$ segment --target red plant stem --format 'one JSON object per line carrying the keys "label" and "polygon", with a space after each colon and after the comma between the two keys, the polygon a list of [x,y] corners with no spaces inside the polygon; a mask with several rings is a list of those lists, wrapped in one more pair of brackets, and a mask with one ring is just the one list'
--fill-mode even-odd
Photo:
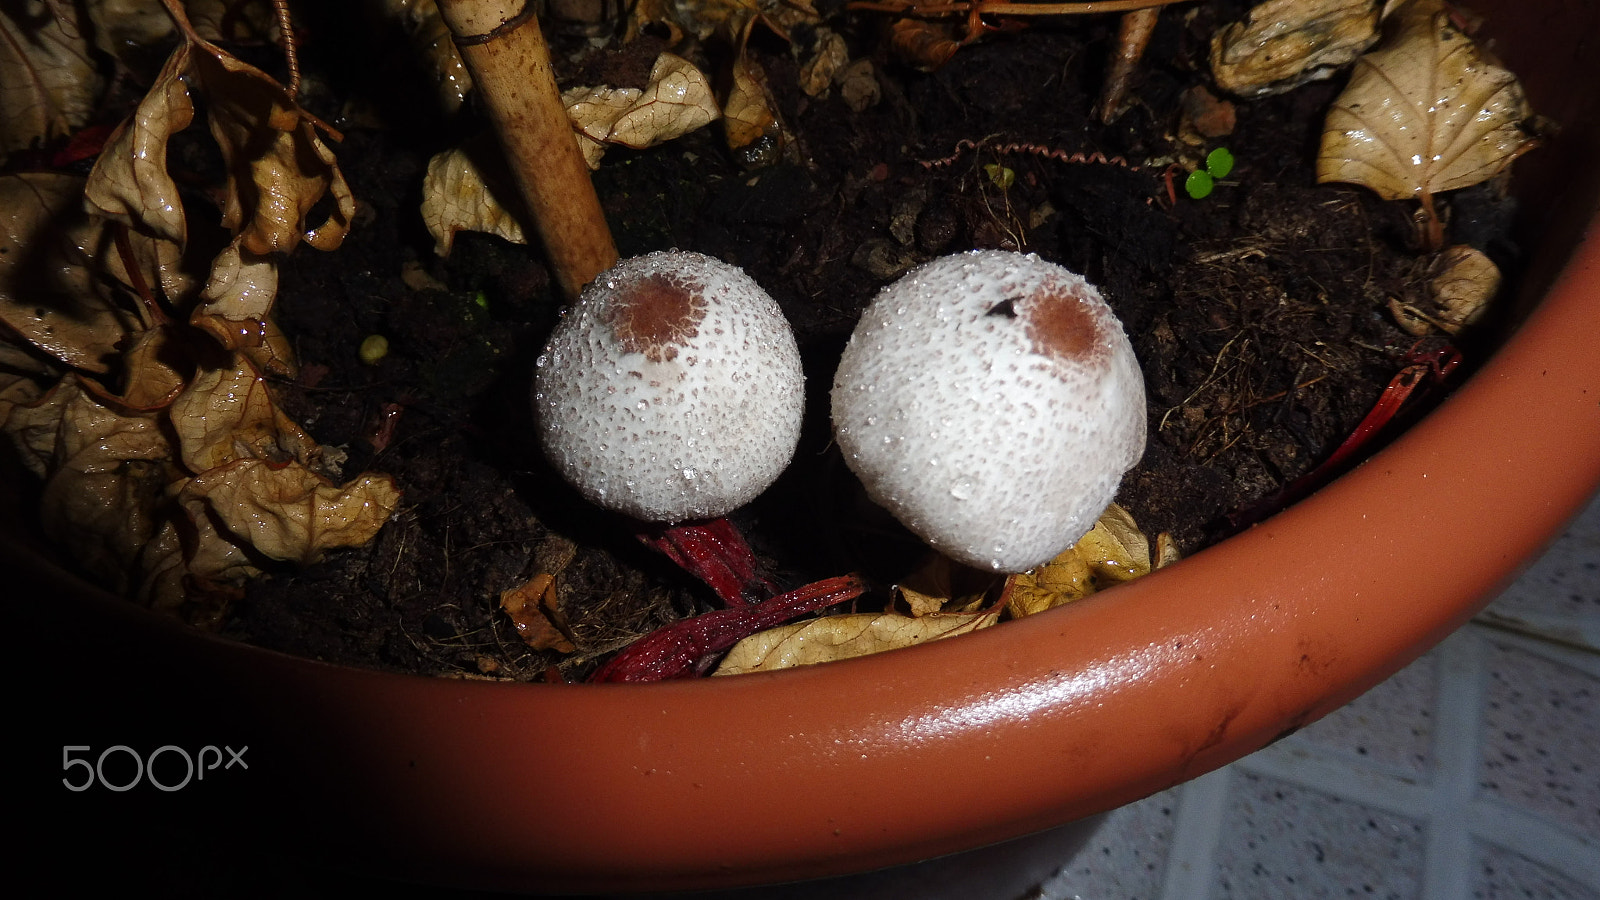
{"label": "red plant stem", "polygon": [[682,523],[639,536],[642,541],[666,555],[681,567],[707,584],[728,609],[742,609],[776,592],[776,586],[759,573],[757,559],[741,533],[725,517],[702,522]]}
{"label": "red plant stem", "polygon": [[1448,345],[1431,353],[1417,354],[1414,349],[1408,357],[1412,362],[1395,375],[1382,391],[1378,400],[1352,432],[1321,464],[1260,503],[1231,517],[1233,525],[1240,528],[1256,523],[1304,498],[1331,480],[1341,467],[1364,447],[1391,421],[1424,378],[1430,375],[1435,384],[1442,383],[1461,361],[1460,352]]}
{"label": "red plant stem", "polygon": [[866,585],[860,577],[852,574],[823,580],[748,606],[714,611],[680,621],[651,633],[624,649],[593,674],[589,680],[596,682],[649,682],[688,677],[705,673],[714,661],[716,656],[749,635],[784,623],[805,614],[852,599],[864,592]]}

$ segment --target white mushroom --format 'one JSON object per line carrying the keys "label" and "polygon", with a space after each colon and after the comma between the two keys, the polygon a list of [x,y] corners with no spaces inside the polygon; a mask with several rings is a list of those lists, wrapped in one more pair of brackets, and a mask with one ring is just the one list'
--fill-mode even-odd
{"label": "white mushroom", "polygon": [[1142,456],[1146,435],[1146,407],[1142,375],[1123,329],[1096,289],[1077,274],[1033,256],[992,250],[940,258],[916,269],[882,291],[863,315],[843,354],[831,394],[835,435],[845,458],[872,498],[938,551],[967,565],[1004,572],[1022,572],[1048,561],[1087,532],[1112,500],[1123,474]]}
{"label": "white mushroom", "polygon": [[537,363],[535,396],[542,447],[553,464],[590,502],[647,521],[668,523],[719,516],[744,504],[766,489],[786,467],[798,442],[803,406],[803,375],[795,339],[776,302],[739,269],[699,253],[669,251],[625,260],[598,276],[559,323]]}

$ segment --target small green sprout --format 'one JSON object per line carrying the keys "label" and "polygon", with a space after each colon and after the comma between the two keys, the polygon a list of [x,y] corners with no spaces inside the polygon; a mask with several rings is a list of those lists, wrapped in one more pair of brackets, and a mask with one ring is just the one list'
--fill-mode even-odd
{"label": "small green sprout", "polygon": [[1207,155],[1204,169],[1191,172],[1185,180],[1185,190],[1192,199],[1202,199],[1211,193],[1216,181],[1225,177],[1233,171],[1235,161],[1231,152],[1226,147],[1218,147]]}
{"label": "small green sprout", "polygon": [[1015,183],[1015,173],[1013,169],[994,163],[984,164],[983,168],[993,183],[1003,191],[1008,189]]}
{"label": "small green sprout", "polygon": [[483,309],[489,309],[489,301],[487,295],[484,291],[480,290],[475,292],[472,299],[475,305]]}

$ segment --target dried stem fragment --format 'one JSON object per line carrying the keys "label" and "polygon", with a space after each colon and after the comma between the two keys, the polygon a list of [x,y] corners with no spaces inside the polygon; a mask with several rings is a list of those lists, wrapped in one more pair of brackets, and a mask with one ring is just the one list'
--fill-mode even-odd
{"label": "dried stem fragment", "polygon": [[553,76],[549,51],[535,17],[533,4],[507,0],[440,0],[439,9],[484,100],[518,184],[542,240],[559,284],[568,298],[575,299],[583,287],[619,258]]}

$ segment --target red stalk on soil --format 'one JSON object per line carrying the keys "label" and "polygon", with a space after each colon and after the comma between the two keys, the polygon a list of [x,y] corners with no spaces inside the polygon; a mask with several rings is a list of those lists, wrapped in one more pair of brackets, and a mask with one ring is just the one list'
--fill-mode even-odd
{"label": "red stalk on soil", "polygon": [[715,611],[679,621],[656,631],[629,646],[594,673],[589,680],[597,682],[648,682],[688,677],[705,673],[719,653],[730,648],[742,638],[801,616],[854,598],[864,592],[866,585],[860,577],[852,574],[819,581],[755,604]]}
{"label": "red stalk on soil", "polygon": [[1350,435],[1317,467],[1291,482],[1278,492],[1252,507],[1229,517],[1235,528],[1242,529],[1261,521],[1309,495],[1332,480],[1352,458],[1391,422],[1427,376],[1434,386],[1442,384],[1461,362],[1461,354],[1452,346],[1447,345],[1431,352],[1418,352],[1414,346],[1407,356],[1409,364],[1394,376],[1382,392],[1378,400]]}

